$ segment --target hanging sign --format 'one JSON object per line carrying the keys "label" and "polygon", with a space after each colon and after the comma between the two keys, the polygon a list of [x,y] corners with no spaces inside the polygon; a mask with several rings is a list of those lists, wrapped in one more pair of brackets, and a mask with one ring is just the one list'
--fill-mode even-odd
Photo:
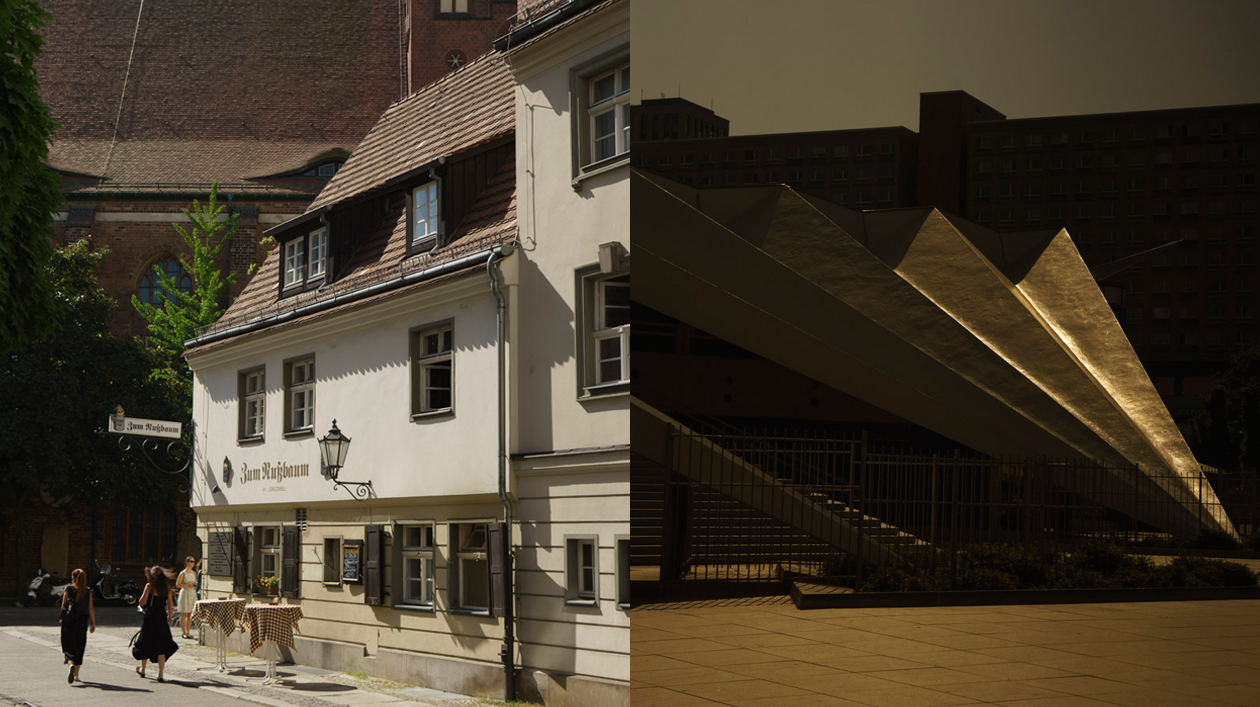
{"label": "hanging sign", "polygon": [[110,415],[107,428],[111,433],[165,438],[174,439],[181,439],[182,424],[178,422],[146,419],[125,417],[120,415]]}

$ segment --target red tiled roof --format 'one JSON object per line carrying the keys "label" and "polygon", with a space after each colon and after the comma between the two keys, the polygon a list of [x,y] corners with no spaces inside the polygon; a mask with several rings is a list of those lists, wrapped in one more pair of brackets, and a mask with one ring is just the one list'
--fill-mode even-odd
{"label": "red tiled roof", "polygon": [[159,184],[216,179],[226,182],[303,167],[302,160],[334,147],[350,150],[400,92],[400,36],[398,0],[367,0],[350,4],[340,0],[289,0],[259,3],[253,0],[218,0],[210,4],[193,0],[149,0],[140,12],[140,0],[42,0],[51,17],[42,32],[46,47],[37,63],[41,93],[62,125],[53,142],[55,167],[69,171],[106,176],[114,183]]}
{"label": "red tiled roof", "polygon": [[[341,304],[335,302],[365,288],[403,276],[431,269],[512,241],[516,235],[515,160],[509,156],[498,169],[447,244],[433,251],[408,257],[406,253],[406,227],[405,194],[392,196],[388,212],[361,244],[344,271],[330,287],[279,299],[280,248],[273,249],[248,285],[220,319],[203,334],[213,334],[238,327],[278,321],[268,327],[286,327],[357,307],[466,272],[466,268],[412,284],[398,283],[396,288],[371,297]],[[322,302],[330,303],[326,308],[279,322],[286,314]],[[235,338],[230,336],[193,347],[199,352],[219,347]]]}
{"label": "red tiled roof", "polygon": [[408,170],[494,140],[514,132],[515,122],[513,80],[501,57],[492,51],[389,107],[359,145],[346,163],[311,205],[312,210],[382,187],[391,178]]}

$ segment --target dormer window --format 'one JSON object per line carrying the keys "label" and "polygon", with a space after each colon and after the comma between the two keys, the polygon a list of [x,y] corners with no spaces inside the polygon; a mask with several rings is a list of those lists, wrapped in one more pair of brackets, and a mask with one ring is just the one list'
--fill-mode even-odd
{"label": "dormer window", "polygon": [[304,172],[302,176],[309,177],[332,177],[342,167],[344,163],[339,161],[330,161],[315,166]]}
{"label": "dormer window", "polygon": [[303,287],[325,278],[327,265],[327,228],[321,228],[303,236],[286,242],[284,248],[284,290]]}
{"label": "dormer window", "polygon": [[429,250],[437,245],[441,224],[439,193],[439,184],[436,179],[416,187],[413,191],[411,198],[411,237],[410,244],[412,252]]}

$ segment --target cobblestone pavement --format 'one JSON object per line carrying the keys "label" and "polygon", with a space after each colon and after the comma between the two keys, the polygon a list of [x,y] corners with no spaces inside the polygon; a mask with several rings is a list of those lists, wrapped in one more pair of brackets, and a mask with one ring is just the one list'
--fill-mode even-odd
{"label": "cobblestone pavement", "polygon": [[156,683],[157,665],[148,666],[148,679],[142,679],[133,672],[138,663],[130,657],[129,641],[139,627],[140,615],[131,607],[98,607],[98,630],[89,636],[80,683],[68,686],[60,649],[60,633],[57,607],[4,607],[0,609],[0,671],[0,705],[29,704],[38,707],[60,707],[89,699],[94,707],[157,705],[168,707],[177,700],[181,707],[218,707],[249,702],[277,707],[351,707],[383,705],[387,707],[470,707],[484,703],[471,697],[371,679],[358,679],[346,674],[294,665],[280,665],[278,672],[285,682],[278,685],[263,685],[257,680],[265,674],[262,659],[230,653],[228,672],[220,672],[214,665],[215,649],[178,638],[178,629],[173,632],[181,648],[166,665],[167,684]]}
{"label": "cobblestone pavement", "polygon": [[1014,707],[1253,707],[1260,704],[1260,600],[959,607],[798,610],[787,600],[775,598],[654,605],[632,611],[632,698],[634,707],[697,707],[719,705],[742,707],[915,707],[991,705]]}

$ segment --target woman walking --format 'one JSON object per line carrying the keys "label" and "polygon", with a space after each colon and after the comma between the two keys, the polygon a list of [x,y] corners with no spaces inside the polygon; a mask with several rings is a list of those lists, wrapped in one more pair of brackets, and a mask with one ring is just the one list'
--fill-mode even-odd
{"label": "woman walking", "polygon": [[139,636],[132,650],[133,657],[141,662],[136,671],[143,679],[149,661],[156,661],[159,666],[158,682],[164,682],[164,669],[166,660],[178,650],[178,646],[172,639],[169,626],[175,611],[175,604],[167,575],[161,567],[154,565],[148,572],[148,582],[138,602],[145,614]]}
{"label": "woman walking", "polygon": [[191,639],[191,616],[194,610],[197,599],[196,592],[196,580],[195,561],[193,557],[189,556],[185,559],[186,568],[178,574],[176,585],[179,591],[177,601],[182,637],[186,639]]}
{"label": "woman walking", "polygon": [[61,640],[65,663],[69,663],[70,667],[67,678],[68,684],[77,681],[85,650],[87,634],[95,631],[95,620],[94,607],[91,592],[87,589],[86,574],[83,569],[75,569],[71,575],[72,584],[64,590],[62,599]]}

